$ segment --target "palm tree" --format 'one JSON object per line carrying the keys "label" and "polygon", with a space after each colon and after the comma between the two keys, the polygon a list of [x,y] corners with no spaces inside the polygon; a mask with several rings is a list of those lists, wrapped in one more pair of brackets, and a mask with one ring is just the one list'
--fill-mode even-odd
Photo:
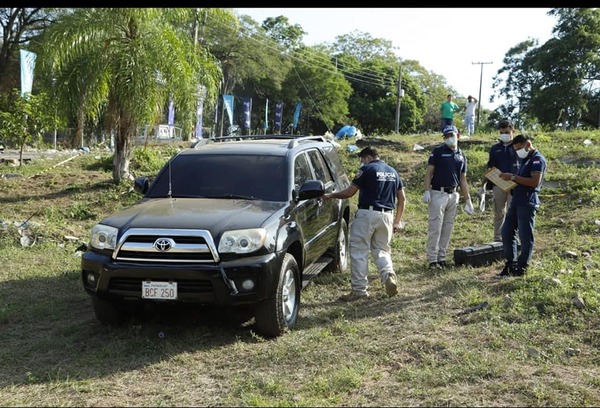
{"label": "palm tree", "polygon": [[[201,85],[205,86],[208,96],[216,95],[220,72],[213,58],[203,49],[194,45],[193,30],[198,13],[196,9],[118,8],[78,8],[64,16],[44,32],[38,54],[38,62],[41,72],[52,77],[55,84],[55,93],[64,113],[77,118],[78,129],[83,129],[83,120],[97,121],[104,116],[106,128],[114,131],[116,138],[113,166],[113,183],[118,184],[124,179],[130,179],[129,166],[132,155],[132,142],[140,125],[159,122],[168,100],[172,97],[180,118],[185,118],[184,130],[191,130],[195,117],[198,90]],[[228,12],[221,9],[211,9],[221,17]]]}

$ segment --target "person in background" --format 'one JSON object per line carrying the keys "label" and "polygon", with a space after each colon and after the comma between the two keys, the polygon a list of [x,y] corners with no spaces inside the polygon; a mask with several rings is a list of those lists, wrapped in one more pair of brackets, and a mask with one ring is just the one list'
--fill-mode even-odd
{"label": "person in background", "polygon": [[352,301],[369,298],[368,288],[369,251],[375,263],[388,296],[394,296],[397,292],[397,279],[393,267],[390,244],[393,233],[400,232],[403,228],[402,221],[406,200],[403,182],[396,170],[380,159],[378,151],[374,147],[368,146],[361,150],[359,154],[361,165],[349,187],[344,190],[323,195],[324,200],[335,198],[351,198],[359,190],[358,209],[351,225],[351,230],[349,239],[351,267],[351,292],[339,298],[343,301]]}
{"label": "person in background", "polygon": [[424,183],[424,189],[423,202],[428,204],[428,233],[426,249],[427,261],[430,269],[445,269],[447,265],[446,260],[447,253],[459,201],[459,188],[466,202],[464,209],[468,214],[472,215],[474,210],[469,191],[466,174],[467,170],[467,159],[465,155],[458,147],[459,134],[456,126],[450,125],[442,129],[444,143],[433,149],[428,159]]}
{"label": "person in background", "polygon": [[[486,170],[496,166],[502,173],[507,173],[516,174],[519,167],[519,162],[515,151],[512,146],[514,131],[514,126],[513,122],[507,119],[503,119],[498,123],[499,141],[490,148]],[[492,185],[494,212],[493,222],[494,226],[493,240],[496,242],[502,242],[502,226],[504,222],[506,213],[511,196],[511,192],[505,192],[499,187],[488,181],[484,176],[482,186],[478,193],[484,199],[486,185]]]}
{"label": "person in background", "polygon": [[468,137],[469,136],[473,135],[475,130],[475,112],[477,104],[477,99],[470,95],[467,98],[467,102],[465,108],[465,125]]}
{"label": "person in background", "polygon": [[[527,136],[520,134],[513,138],[512,147],[521,161],[518,173],[504,172],[499,175],[504,180],[511,180],[518,184],[512,191],[512,196],[502,229],[502,238],[504,254],[506,261],[505,266],[497,277],[518,276],[525,276],[534,250],[534,234],[536,214],[540,206],[539,194],[546,169],[546,159],[533,145],[531,139]],[[517,230],[522,250],[518,255]]]}
{"label": "person in background", "polygon": [[441,127],[442,131],[446,126],[452,126],[454,122],[454,113],[459,111],[460,107],[452,101],[452,95],[448,93],[447,97],[447,101],[443,102],[440,107],[441,117]]}

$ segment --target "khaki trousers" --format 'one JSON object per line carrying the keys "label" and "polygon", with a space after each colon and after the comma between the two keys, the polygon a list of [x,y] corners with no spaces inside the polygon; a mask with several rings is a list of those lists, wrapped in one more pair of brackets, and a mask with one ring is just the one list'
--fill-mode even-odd
{"label": "khaki trousers", "polygon": [[459,193],[457,192],[450,194],[435,190],[431,190],[431,200],[428,206],[428,236],[426,250],[427,263],[446,261],[447,250],[450,240],[459,201]]}
{"label": "khaki trousers", "polygon": [[387,278],[388,273],[394,272],[390,251],[390,243],[393,233],[393,212],[382,212],[365,209],[359,209],[356,213],[355,218],[352,223],[349,240],[351,267],[351,274],[350,278],[352,290],[358,293],[366,293],[368,288],[369,258],[370,253],[380,275],[383,284]]}
{"label": "khaki trousers", "polygon": [[502,242],[502,228],[505,218],[507,209],[511,199],[512,195],[503,191],[500,187],[494,185],[493,188],[494,217],[493,224],[494,222],[494,235],[493,239],[497,242]]}

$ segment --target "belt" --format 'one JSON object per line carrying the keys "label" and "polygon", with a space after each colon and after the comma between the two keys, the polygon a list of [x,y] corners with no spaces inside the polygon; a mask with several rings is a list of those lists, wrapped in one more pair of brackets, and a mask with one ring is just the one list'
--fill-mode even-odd
{"label": "belt", "polygon": [[382,212],[389,212],[393,211],[392,209],[380,207],[369,205],[359,205],[358,208],[361,209],[365,209],[373,211]]}
{"label": "belt", "polygon": [[431,186],[432,190],[434,190],[448,193],[449,194],[455,193],[457,191],[457,187],[441,187]]}

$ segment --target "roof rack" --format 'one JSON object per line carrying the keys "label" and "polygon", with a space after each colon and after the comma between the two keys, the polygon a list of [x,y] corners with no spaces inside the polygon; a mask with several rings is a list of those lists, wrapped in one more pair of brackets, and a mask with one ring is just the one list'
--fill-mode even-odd
{"label": "roof rack", "polygon": [[217,137],[210,139],[215,142],[236,140],[240,141],[245,140],[261,140],[272,139],[291,140],[287,147],[290,149],[296,146],[301,142],[308,141],[313,141],[324,142],[327,140],[322,136],[301,136],[286,134],[277,134],[273,135],[234,135]]}
{"label": "roof rack", "polygon": [[288,143],[288,149],[289,149],[296,147],[300,142],[309,141],[313,141],[324,142],[327,140],[322,136],[301,136],[303,137],[295,138]]}

